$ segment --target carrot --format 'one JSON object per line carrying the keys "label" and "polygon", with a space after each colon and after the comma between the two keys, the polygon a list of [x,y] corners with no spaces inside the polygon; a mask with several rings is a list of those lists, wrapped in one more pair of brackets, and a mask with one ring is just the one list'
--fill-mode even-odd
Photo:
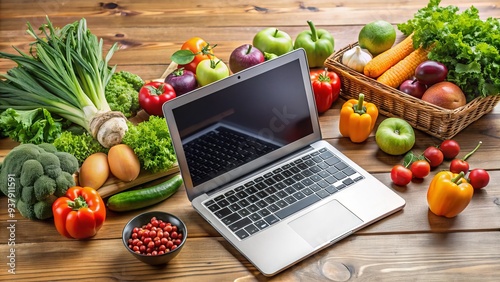
{"label": "carrot", "polygon": [[429,49],[425,49],[421,47],[411,53],[392,67],[386,71],[380,76],[377,79],[377,81],[386,85],[396,88],[404,81],[413,77],[415,73],[415,70],[419,64],[427,60],[427,56],[429,52]]}
{"label": "carrot", "polygon": [[366,76],[373,78],[379,77],[383,73],[390,68],[407,56],[415,50],[413,46],[412,35],[414,34],[410,34],[410,35],[400,42],[391,48],[380,54],[376,56],[366,64],[363,71]]}

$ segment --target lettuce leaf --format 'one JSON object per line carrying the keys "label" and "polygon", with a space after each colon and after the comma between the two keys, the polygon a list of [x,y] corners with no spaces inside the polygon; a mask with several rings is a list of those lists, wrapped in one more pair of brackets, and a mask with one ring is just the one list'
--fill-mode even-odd
{"label": "lettuce leaf", "polygon": [[9,108],[0,114],[0,131],[4,137],[9,137],[15,141],[22,143],[31,143],[36,144],[47,143],[51,143],[61,134],[63,125],[60,119],[54,119],[51,115],[49,111],[43,108],[39,108],[32,110],[16,110]]}
{"label": "lettuce leaf", "polygon": [[398,29],[406,35],[413,33],[414,47],[432,47],[429,56],[430,60],[438,61],[446,65],[449,70],[447,80],[457,84],[467,96],[469,101],[479,96],[500,95],[500,20],[496,18],[489,18],[483,21],[480,17],[478,9],[472,6],[460,13],[458,7],[452,5],[445,7],[438,6],[442,0],[430,0],[427,6],[417,11],[413,18],[404,23],[398,24]]}

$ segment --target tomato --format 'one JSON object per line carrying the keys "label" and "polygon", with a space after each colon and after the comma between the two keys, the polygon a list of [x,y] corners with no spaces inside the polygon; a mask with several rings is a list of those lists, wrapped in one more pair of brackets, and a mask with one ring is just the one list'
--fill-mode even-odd
{"label": "tomato", "polygon": [[490,178],[490,177],[487,171],[483,169],[474,169],[470,171],[469,176],[469,182],[473,187],[475,189],[480,189],[487,186],[489,182]]}
{"label": "tomato", "polygon": [[469,163],[462,159],[455,159],[451,161],[450,166],[450,171],[457,174],[461,172],[462,171],[465,173],[463,174],[467,174],[469,170]]}
{"label": "tomato", "polygon": [[203,86],[221,79],[229,76],[229,69],[225,63],[219,59],[215,58],[213,59],[208,59],[201,61],[198,65],[196,69],[196,78],[200,86]]}
{"label": "tomato", "polygon": [[316,70],[310,72],[310,76],[313,90],[315,98],[316,105],[318,113],[322,113],[329,109],[333,103],[338,99],[340,92],[341,84],[339,76],[334,72],[329,71],[325,69],[320,71]]}
{"label": "tomato", "polygon": [[411,180],[413,176],[411,170],[400,164],[398,164],[393,167],[391,171],[391,178],[394,183],[395,184],[401,186],[405,186],[410,183]]}
{"label": "tomato", "polygon": [[216,46],[212,46],[200,37],[193,37],[188,40],[181,46],[181,50],[190,50],[194,54],[194,58],[191,62],[184,65],[179,66],[196,74],[196,69],[198,64],[202,61],[208,59],[214,59],[213,48]]}
{"label": "tomato", "polygon": [[423,155],[428,162],[431,167],[436,167],[440,165],[443,161],[444,159],[444,155],[442,151],[438,148],[434,146],[429,146],[423,153]]}
{"label": "tomato", "polygon": [[176,94],[174,89],[170,84],[156,81],[151,82],[147,83],[140,89],[139,94],[139,103],[141,107],[149,114],[163,117],[162,105],[166,102],[176,97]]}
{"label": "tomato", "polygon": [[445,140],[440,144],[439,149],[443,152],[444,158],[448,159],[452,159],[456,157],[459,153],[460,151],[460,147],[458,143],[454,140],[447,139],[449,140]]}
{"label": "tomato", "polygon": [[417,160],[411,164],[410,169],[412,173],[415,178],[423,178],[427,176],[430,172],[430,165],[428,161],[424,160]]}

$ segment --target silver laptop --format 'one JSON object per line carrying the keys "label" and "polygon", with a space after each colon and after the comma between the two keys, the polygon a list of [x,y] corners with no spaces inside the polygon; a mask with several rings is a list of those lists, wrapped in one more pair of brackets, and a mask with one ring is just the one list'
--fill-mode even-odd
{"label": "silver laptop", "polygon": [[188,197],[196,211],[253,264],[264,275],[271,276],[366,226],[403,208],[406,201],[344,155],[329,143],[322,140],[305,51],[299,49],[260,64],[178,97],[164,104],[163,108]]}

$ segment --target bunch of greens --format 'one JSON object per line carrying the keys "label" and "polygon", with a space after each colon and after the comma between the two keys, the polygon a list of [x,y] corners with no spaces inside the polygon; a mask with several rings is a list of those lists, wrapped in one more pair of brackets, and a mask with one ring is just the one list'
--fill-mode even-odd
{"label": "bunch of greens", "polygon": [[48,110],[51,114],[60,116],[84,128],[105,147],[109,147],[120,142],[127,129],[126,118],[119,112],[112,112],[105,98],[105,88],[116,68],[107,67],[109,60],[118,47],[116,42],[111,48],[105,58],[103,58],[103,40],[98,40],[96,36],[88,30],[85,18],[67,25],[60,29],[54,27],[47,17],[47,24],[43,24],[40,28],[43,37],[38,35],[29,23],[27,32],[35,39],[28,54],[14,47],[19,55],[0,52],[0,58],[9,59],[17,63],[17,67],[12,68],[5,74],[0,75],[0,95],[0,111],[10,108],[17,110],[30,110],[41,108]]}
{"label": "bunch of greens", "polygon": [[120,71],[114,73],[105,88],[105,97],[112,111],[121,111],[127,118],[134,116],[140,108],[138,96],[139,96],[139,91],[145,82],[138,75],[125,71]]}
{"label": "bunch of greens", "polygon": [[66,152],[74,156],[78,161],[80,166],[90,155],[94,153],[101,152],[106,153],[110,150],[104,147],[87,132],[83,132],[79,133],[71,131],[64,131],[53,141],[53,145],[55,146],[57,150],[62,152]]}
{"label": "bunch of greens", "polygon": [[40,108],[29,110],[17,110],[9,108],[0,114],[0,131],[2,136],[9,137],[15,141],[22,143],[31,143],[36,144],[47,143],[51,143],[62,133],[63,121],[60,119],[54,119],[50,113],[46,109]]}
{"label": "bunch of greens", "polygon": [[126,133],[123,139],[123,143],[126,144],[132,148],[139,159],[142,167],[146,170],[154,173],[166,170],[172,167],[176,160],[175,152],[174,151],[171,140],[168,127],[164,118],[156,116],[150,116],[148,120],[142,122],[136,125],[129,124],[129,129]]}
{"label": "bunch of greens", "polygon": [[460,13],[457,6],[439,7],[441,0],[430,0],[427,6],[419,10],[412,19],[398,25],[398,29],[407,36],[413,33],[414,46],[432,47],[428,58],[443,63],[448,67],[448,73],[447,80],[457,84],[466,94],[469,101],[477,97],[484,97],[490,95],[500,95],[500,20],[496,18],[489,18],[484,21],[480,19],[478,10],[473,6]]}

